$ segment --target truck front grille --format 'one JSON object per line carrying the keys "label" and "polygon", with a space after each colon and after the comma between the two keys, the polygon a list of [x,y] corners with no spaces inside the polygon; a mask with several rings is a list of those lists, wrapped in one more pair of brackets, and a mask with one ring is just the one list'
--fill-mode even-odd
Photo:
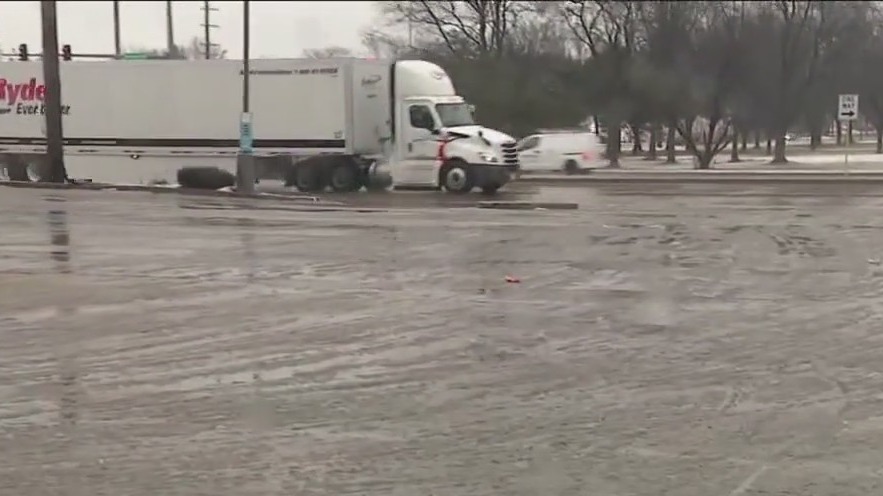
{"label": "truck front grille", "polygon": [[506,142],[501,145],[502,156],[505,164],[508,165],[517,167],[519,164],[518,154],[517,149],[516,142]]}

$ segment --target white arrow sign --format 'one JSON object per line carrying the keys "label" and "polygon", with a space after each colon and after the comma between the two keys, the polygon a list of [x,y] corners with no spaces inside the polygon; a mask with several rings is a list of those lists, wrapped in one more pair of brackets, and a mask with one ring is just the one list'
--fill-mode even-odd
{"label": "white arrow sign", "polygon": [[854,94],[839,94],[838,115],[838,119],[849,121],[857,119],[859,111],[859,96]]}

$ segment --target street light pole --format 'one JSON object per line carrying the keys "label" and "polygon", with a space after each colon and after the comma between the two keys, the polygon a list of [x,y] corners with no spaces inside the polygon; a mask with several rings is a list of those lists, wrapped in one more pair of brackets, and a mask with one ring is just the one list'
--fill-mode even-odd
{"label": "street light pole", "polygon": [[250,193],[254,191],[255,177],[253,155],[253,132],[249,93],[250,65],[249,55],[250,35],[249,0],[243,0],[243,56],[242,85],[243,89],[242,100],[242,112],[240,118],[240,137],[239,152],[237,156],[237,192]]}
{"label": "street light pole", "polygon": [[48,177],[42,179],[52,182],[64,183],[68,180],[64,162],[63,151],[63,138],[61,104],[61,89],[57,27],[56,2],[52,0],[42,0],[41,4],[42,38],[43,43],[42,58],[43,77],[46,88],[45,103],[46,152]]}

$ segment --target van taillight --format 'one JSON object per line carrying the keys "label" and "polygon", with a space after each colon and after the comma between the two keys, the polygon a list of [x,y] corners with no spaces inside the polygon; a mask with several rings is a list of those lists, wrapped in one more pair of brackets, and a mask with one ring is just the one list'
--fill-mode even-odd
{"label": "van taillight", "polygon": [[593,153],[588,151],[586,151],[582,153],[582,159],[588,161],[592,160],[594,157]]}

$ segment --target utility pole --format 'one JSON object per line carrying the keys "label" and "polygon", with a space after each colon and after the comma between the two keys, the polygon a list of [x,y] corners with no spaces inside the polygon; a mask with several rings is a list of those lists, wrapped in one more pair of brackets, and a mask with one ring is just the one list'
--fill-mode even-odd
{"label": "utility pole", "polygon": [[58,46],[56,4],[55,0],[42,0],[41,4],[42,36],[43,47],[42,62],[44,83],[46,87],[45,102],[45,120],[47,151],[48,181],[62,183],[68,180],[64,163],[63,148],[63,138],[61,104],[61,85],[59,65],[59,50]]}
{"label": "utility pole", "polygon": [[119,0],[113,0],[113,13],[114,35],[115,56],[118,58],[121,56],[121,43],[120,10]]}
{"label": "utility pole", "polygon": [[252,193],[254,189],[255,178],[253,156],[253,131],[249,97],[250,59],[249,51],[250,41],[249,0],[243,0],[243,78],[242,111],[240,119],[240,139],[239,152],[237,158],[237,192]]}
{"label": "utility pole", "polygon": [[169,58],[178,58],[177,50],[178,51],[174,41],[173,24],[173,8],[171,0],[166,0],[166,12],[167,34],[167,53]]}
{"label": "utility pole", "polygon": [[209,1],[204,1],[202,9],[204,10],[204,22],[202,26],[204,27],[204,42],[205,46],[204,49],[205,59],[208,60],[212,58],[212,51],[213,45],[211,42],[210,32],[212,28],[217,28],[218,26],[210,23],[211,12],[215,12],[219,9],[211,7]]}

